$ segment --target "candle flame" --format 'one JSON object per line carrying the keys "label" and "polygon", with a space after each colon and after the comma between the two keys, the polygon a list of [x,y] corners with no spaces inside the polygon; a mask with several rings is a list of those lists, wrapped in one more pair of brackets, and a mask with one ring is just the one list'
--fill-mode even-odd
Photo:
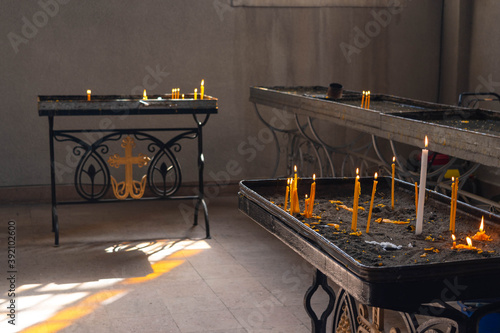
{"label": "candle flame", "polygon": [[294,169],[295,174],[297,171],[297,166],[295,164]]}
{"label": "candle flame", "polygon": [[316,176],[317,175],[313,174],[313,181],[315,181]]}
{"label": "candle flame", "polygon": [[393,164],[395,162],[396,158],[394,155],[393,160]]}
{"label": "candle flame", "polygon": [[377,179],[378,175],[377,171],[374,176],[374,179]]}
{"label": "candle flame", "polygon": [[291,184],[290,183],[290,178],[287,178],[287,185]]}
{"label": "candle flame", "polygon": [[457,240],[456,239],[455,235],[453,233],[452,236],[451,236],[453,241]]}
{"label": "candle flame", "polygon": [[466,238],[467,244],[469,247],[472,247],[472,241],[470,237],[468,237]]}
{"label": "candle flame", "polygon": [[425,148],[429,147],[428,146],[428,138],[429,137],[425,136]]}
{"label": "candle flame", "polygon": [[205,85],[204,84],[204,78],[201,82],[201,86]]}
{"label": "candle flame", "polygon": [[306,200],[308,197],[308,195],[306,193],[305,196]]}
{"label": "candle flame", "polygon": [[147,96],[146,88],[145,90],[144,88],[143,95],[143,99],[146,100],[148,99]]}
{"label": "candle flame", "polygon": [[479,230],[480,231],[482,232],[484,229],[484,217],[483,215],[481,222]]}
{"label": "candle flame", "polygon": [[359,173],[359,168],[357,168],[356,171],[356,175],[360,174]]}
{"label": "candle flame", "polygon": [[87,90],[87,94],[91,94],[91,90]]}

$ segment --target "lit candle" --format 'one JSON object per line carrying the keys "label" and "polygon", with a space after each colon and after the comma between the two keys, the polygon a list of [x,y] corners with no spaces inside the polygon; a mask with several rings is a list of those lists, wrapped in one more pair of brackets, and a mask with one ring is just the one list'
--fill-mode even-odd
{"label": "lit candle", "polygon": [[452,249],[456,249],[456,238],[454,234],[452,234],[452,241],[453,239]]}
{"label": "lit candle", "polygon": [[361,108],[364,108],[365,98],[365,96],[366,92],[364,91],[363,90],[362,95]]}
{"label": "lit candle", "polygon": [[372,190],[372,194],[370,204],[369,213],[367,223],[366,233],[369,233],[369,230],[372,213],[373,206],[377,183],[378,183],[377,178],[377,173],[375,173],[374,178],[373,186]]}
{"label": "lit candle", "polygon": [[316,184],[315,181],[315,174],[313,174],[313,182],[311,185],[310,191],[309,206],[309,210],[308,212],[310,216],[311,218],[313,214],[313,209],[315,197]]}
{"label": "lit candle", "polygon": [[294,169],[294,188],[297,189],[297,180],[298,176],[297,175],[297,167],[295,164]]}
{"label": "lit candle", "polygon": [[392,177],[391,194],[391,209],[394,210],[394,198],[395,180],[395,155],[393,158],[393,162],[391,166],[392,168]]}
{"label": "lit candle", "polygon": [[359,197],[360,191],[359,174],[359,167],[356,171],[355,188],[353,206],[353,211],[351,228],[354,232],[355,231],[357,230],[357,226],[358,206]]}
{"label": "lit candle", "polygon": [[143,94],[143,100],[147,100],[148,99],[146,89],[144,89]]}
{"label": "lit candle", "polygon": [[472,244],[472,241],[470,237],[466,237],[467,245],[469,249],[475,249]]}
{"label": "lit candle", "polygon": [[466,237],[467,245],[463,244],[459,244],[454,247],[457,249],[463,249],[474,250],[478,250],[478,248],[477,248],[472,245],[472,241],[470,237]]}
{"label": "lit candle", "polygon": [[182,99],[185,99],[185,95],[183,93],[182,95]]}
{"label": "lit candle", "polygon": [[201,81],[200,94],[200,99],[203,99],[204,97],[204,80]]}
{"label": "lit candle", "polygon": [[366,104],[365,107],[367,109],[369,109],[370,105],[371,94],[369,90],[367,93],[367,96],[365,104]]}
{"label": "lit candle", "polygon": [[171,99],[175,99],[175,88],[173,88],[172,91],[171,95]]}
{"label": "lit candle", "polygon": [[486,235],[484,229],[484,217],[483,215],[481,222],[479,229],[479,230],[472,238],[472,239],[477,240],[486,241],[490,241],[492,240],[490,236]]}
{"label": "lit candle", "polygon": [[194,100],[197,100],[197,88],[195,88],[194,91]]}
{"label": "lit candle", "polygon": [[310,218],[311,216],[309,215],[309,211],[310,199],[308,199],[307,193],[305,196],[305,202],[304,215],[306,218]]}
{"label": "lit candle", "polygon": [[297,167],[295,164],[294,169],[294,173],[293,192],[293,209],[294,213],[300,213],[299,201],[298,196],[298,180],[297,171]]}
{"label": "lit candle", "polygon": [[428,154],[428,150],[426,149],[428,145],[428,139],[425,135],[425,147],[422,151],[421,160],[421,170],[419,188],[418,207],[417,211],[416,230],[415,228],[416,235],[420,235],[422,232],[423,219],[425,199],[426,180],[427,174]]}
{"label": "lit candle", "polygon": [[290,179],[288,177],[287,182],[285,198],[284,206],[284,210],[287,211],[288,200],[290,185],[289,187],[290,183]]}
{"label": "lit candle", "polygon": [[90,101],[91,101],[91,90],[87,90],[87,100]]}

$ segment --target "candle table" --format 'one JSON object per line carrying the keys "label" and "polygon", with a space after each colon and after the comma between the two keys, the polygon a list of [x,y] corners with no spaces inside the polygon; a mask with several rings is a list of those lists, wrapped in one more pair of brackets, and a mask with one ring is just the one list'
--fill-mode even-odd
{"label": "candle table", "polygon": [[[50,163],[52,212],[52,230],[55,235],[55,244],[59,245],[59,226],[57,205],[68,204],[126,201],[136,198],[146,199],[195,200],[194,222],[197,226],[199,207],[203,207],[206,229],[206,238],[210,237],[208,213],[204,195],[204,183],[203,179],[204,165],[202,128],[206,125],[211,115],[218,113],[217,98],[205,95],[202,100],[195,100],[192,95],[186,95],[186,99],[172,99],[170,95],[144,96],[116,95],[89,96],[38,96],[38,115],[48,117],[49,127]],[[77,160],[74,172],[74,184],[77,194],[83,200],[71,201],[60,201],[56,195],[56,168],[61,165],[56,158],[55,142],[63,142],[74,145],[69,150],[70,157]],[[175,195],[182,183],[182,171],[176,155],[181,149],[181,142],[189,139],[197,141],[196,155],[198,171],[196,195]],[[112,127],[113,119],[124,118],[134,119],[155,118],[157,126],[146,128],[131,126],[120,128]],[[161,125],[164,119],[175,115],[188,116],[194,120],[194,125],[183,127],[165,127]],[[100,117],[100,125],[89,128],[78,127],[79,123],[89,117]],[[112,168],[125,168],[125,178],[124,182],[118,182],[111,174]],[[67,116],[72,124],[78,128],[55,129],[55,118],[68,127]],[[133,180],[134,170],[144,166],[144,175],[141,181]],[[145,154],[137,154],[133,150],[138,142],[147,146]],[[166,140],[158,135],[172,132],[174,136]],[[111,150],[113,144],[121,144],[121,148],[116,152]],[[113,189],[114,197],[108,194]],[[107,125],[102,127],[103,119]]]}
{"label": "candle table", "polygon": [[[301,165],[305,174],[316,173],[320,177],[352,176],[352,170],[359,166],[382,168],[391,171],[391,162],[384,152],[391,150],[391,156],[396,156],[397,177],[414,183],[420,174],[414,169],[420,167],[420,156],[412,156],[412,167],[405,163],[406,145],[422,148],[425,135],[429,138],[429,161],[428,186],[443,193],[448,193],[450,182],[446,180],[446,170],[460,168],[460,196],[481,201],[485,204],[500,209],[499,203],[465,191],[469,179],[480,166],[500,167],[500,112],[476,108],[470,108],[434,103],[390,95],[371,93],[370,108],[360,107],[364,96],[361,92],[345,90],[339,99],[327,99],[327,88],[319,86],[275,87],[250,87],[250,100],[254,105],[259,119],[272,131],[276,146],[276,159],[270,178],[280,176],[279,167],[285,165],[288,172],[295,165]],[[356,131],[347,141],[340,137],[332,139],[332,133],[342,132],[344,127]],[[387,139],[389,147],[383,147]],[[325,130],[325,123],[331,126]],[[446,157],[441,162],[439,157]]]}
{"label": "candle table", "polygon": [[[333,313],[333,331],[349,322],[351,332],[375,332],[384,331],[380,319],[384,308],[400,312],[405,326],[403,332],[443,331],[454,332],[476,332],[478,324],[486,314],[500,311],[500,302],[492,300],[500,297],[497,277],[500,273],[499,233],[500,229],[500,217],[460,202],[457,207],[458,227],[473,230],[484,215],[490,230],[494,235],[493,242],[483,242],[484,252],[451,249],[453,240],[446,233],[448,229],[447,221],[441,221],[440,216],[449,212],[449,198],[436,192],[427,190],[427,204],[435,211],[426,216],[422,235],[418,236],[408,226],[387,224],[386,228],[398,229],[403,235],[400,240],[385,239],[396,243],[396,249],[381,249],[369,241],[363,241],[377,237],[384,239],[383,224],[373,223],[369,233],[362,236],[351,234],[347,221],[337,221],[347,232],[332,227],[328,223],[326,209],[315,208],[323,223],[311,222],[299,214],[291,215],[282,209],[280,196],[285,195],[286,179],[241,181],[239,196],[239,209],[317,268],[313,284],[306,293],[304,301],[306,310],[311,319],[313,332],[325,332],[327,318]],[[316,178],[317,185],[316,200],[323,203],[323,207],[330,202],[333,212],[328,218],[336,218],[334,206],[338,200],[347,201],[354,185],[354,178]],[[469,317],[454,307],[452,302],[491,299],[488,305],[477,310]],[[320,285],[330,297],[329,305],[319,317],[312,308],[311,299]],[[396,211],[404,196],[408,197],[407,203],[413,201],[414,185],[396,179]],[[376,191],[384,194],[390,208],[391,177],[381,177]],[[302,193],[306,192],[312,182],[303,179],[297,189]],[[361,178],[361,188],[370,188],[374,178]],[[443,228],[441,234],[429,235],[430,224]],[[339,287],[337,294],[328,284],[328,278]],[[377,253],[384,258],[383,265],[377,264]],[[418,260],[408,259],[412,254],[419,253]],[[372,307],[373,315],[369,318],[368,307]],[[427,260],[435,254],[441,259]],[[401,327],[393,327],[390,332],[397,332]],[[392,260],[393,256],[403,258],[402,261]],[[369,256],[374,256],[376,261],[370,261]],[[385,212],[390,215],[391,209],[387,208]],[[400,210],[409,211],[406,206]],[[413,207],[409,213],[416,213]]]}

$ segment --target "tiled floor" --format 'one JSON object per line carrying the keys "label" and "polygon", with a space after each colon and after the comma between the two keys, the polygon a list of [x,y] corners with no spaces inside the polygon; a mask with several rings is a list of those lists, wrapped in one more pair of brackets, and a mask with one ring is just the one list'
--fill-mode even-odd
{"label": "tiled floor", "polygon": [[[204,226],[192,227],[191,203],[167,202],[145,202],[60,206],[61,246],[53,247],[53,235],[50,229],[50,206],[45,204],[0,206],[2,267],[0,309],[0,332],[220,332],[280,332],[295,333],[310,332],[310,320],[303,307],[303,295],[312,282],[312,267],[280,241],[238,211],[236,195],[214,198],[209,204],[212,239],[204,239]],[[7,223],[10,219],[16,222],[16,279],[15,284],[16,326],[9,324],[5,311],[10,298],[7,293],[6,243]],[[326,295],[316,294],[313,302],[320,308],[326,304]]]}

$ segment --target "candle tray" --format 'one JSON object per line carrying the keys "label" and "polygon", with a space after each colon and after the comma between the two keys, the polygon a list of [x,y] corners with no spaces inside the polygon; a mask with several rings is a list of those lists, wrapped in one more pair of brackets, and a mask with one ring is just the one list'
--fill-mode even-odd
{"label": "candle tray", "polygon": [[429,150],[473,161],[488,166],[500,167],[500,112],[489,110],[468,108],[434,103],[389,95],[371,93],[369,109],[361,108],[362,93],[358,92],[345,90],[341,99],[326,99],[327,88],[318,86],[311,87],[250,87],[250,101],[267,106],[286,110],[298,115],[320,119],[380,137],[385,138],[415,146],[422,146],[425,136],[430,137]]}
{"label": "candle tray", "polygon": [[170,94],[164,95],[149,95],[147,100],[143,100],[143,96],[137,95],[92,95],[89,102],[86,95],[38,96],[38,108],[40,116],[80,116],[103,115],[120,115],[125,114],[130,115],[153,114],[213,114],[217,113],[218,107],[217,105],[218,99],[207,95],[203,99],[199,99],[194,100],[193,94],[185,94],[185,99],[172,99]]}
{"label": "candle tray", "polygon": [[[497,278],[500,273],[500,253],[494,251],[486,256],[475,251],[467,250],[456,251],[465,254],[466,259],[454,258],[444,262],[429,262],[420,260],[416,263],[377,266],[364,264],[347,252],[341,246],[306,224],[300,215],[293,216],[283,210],[279,199],[285,197],[286,179],[276,180],[245,180],[240,183],[239,202],[240,210],[277,237],[324,273],[338,285],[349,291],[358,300],[365,304],[400,310],[409,309],[426,302],[431,302],[448,290],[449,296],[456,300],[500,297]],[[456,223],[471,230],[478,229],[478,223],[484,215],[487,233],[493,236],[493,240],[490,244],[496,244],[499,240],[500,217],[458,201],[457,213],[458,219]],[[316,202],[328,200],[345,200],[353,195],[354,178],[321,178],[316,180],[317,187]],[[426,207],[443,210],[442,214],[449,214],[450,198],[434,191],[427,190]],[[396,191],[398,202],[402,202],[405,196],[414,202],[414,185],[396,179]],[[432,246],[443,251],[451,252],[451,240],[449,232],[441,242],[426,241],[428,226],[424,222],[424,231],[418,242],[427,242]],[[376,191],[390,194],[390,177],[381,177]],[[361,178],[362,194],[371,193],[373,178]],[[297,190],[302,194],[308,193],[312,179],[301,179]],[[349,235],[349,230],[346,235],[368,251],[372,251],[373,246],[359,240],[361,236]],[[381,225],[372,220],[370,234],[380,232]],[[408,234],[409,225],[393,225],[393,228]],[[365,234],[366,221],[359,220],[357,228]],[[350,220],[342,222],[341,229],[350,226]],[[449,225],[448,220],[434,222]],[[421,248],[421,253],[429,252]]]}

